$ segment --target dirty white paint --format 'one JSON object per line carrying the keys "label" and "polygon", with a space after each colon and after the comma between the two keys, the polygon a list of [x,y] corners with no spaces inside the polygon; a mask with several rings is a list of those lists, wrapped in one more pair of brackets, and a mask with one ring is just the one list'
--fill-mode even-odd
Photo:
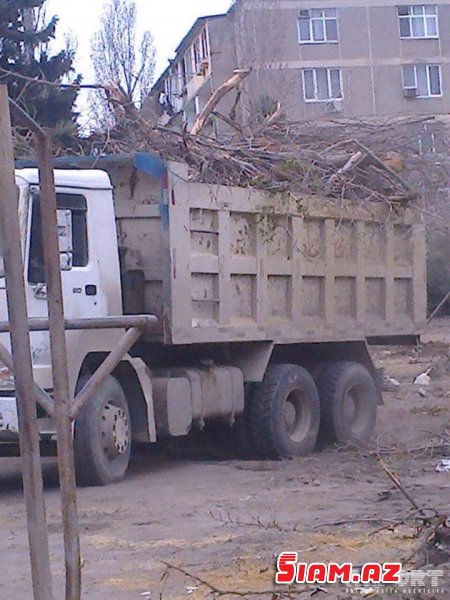
{"label": "dirty white paint", "polygon": [[8,398],[0,398],[0,431],[4,431],[14,433],[18,433],[19,429],[18,422],[18,418],[16,406],[16,401],[14,397]]}
{"label": "dirty white paint", "polygon": [[[122,314],[119,262],[111,184],[106,172],[93,171],[59,171],[55,172],[57,193],[84,195],[87,204],[88,264],[81,267],[69,265],[62,272],[62,281],[65,317],[69,319],[118,315]],[[28,311],[31,318],[46,318],[48,314],[45,282],[30,284],[27,277],[32,211],[31,193],[38,190],[38,174],[36,169],[16,170],[16,182],[19,188],[19,215],[22,243],[24,251],[24,268]],[[69,379],[72,392],[74,391],[82,363],[88,353],[111,351],[123,334],[123,330],[109,331],[71,331],[66,334],[69,368]],[[53,389],[51,368],[50,341],[48,332],[31,332],[30,337],[34,376],[39,385],[45,389]],[[14,397],[1,400],[3,409],[0,421],[0,431],[17,431],[17,417]],[[8,320],[4,277],[0,282],[0,320]],[[0,389],[14,391],[14,382],[11,374],[0,371]],[[62,219],[60,214],[59,225],[64,225],[65,238],[70,233],[72,223],[68,218]],[[71,241],[60,239],[60,251],[71,251]],[[0,340],[10,350],[10,334],[0,334]],[[92,296],[87,293],[87,286],[96,288]]]}

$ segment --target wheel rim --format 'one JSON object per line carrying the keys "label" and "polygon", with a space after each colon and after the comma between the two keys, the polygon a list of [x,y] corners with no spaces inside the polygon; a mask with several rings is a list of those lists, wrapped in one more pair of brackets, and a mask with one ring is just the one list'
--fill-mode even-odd
{"label": "wheel rim", "polygon": [[344,397],[343,408],[344,419],[347,424],[350,431],[356,436],[362,433],[365,428],[367,420],[367,417],[365,409],[364,396],[364,386],[354,385],[348,389]]}
{"label": "wheel rim", "polygon": [[307,435],[310,429],[311,421],[311,411],[309,406],[305,399],[304,395],[300,390],[296,389],[291,391],[284,404],[283,411],[284,428],[290,440],[295,443],[301,442]]}
{"label": "wheel rim", "polygon": [[104,453],[109,461],[111,461],[126,454],[129,448],[130,442],[130,429],[127,414],[123,408],[115,406],[108,402],[103,409],[101,423],[101,433]]}

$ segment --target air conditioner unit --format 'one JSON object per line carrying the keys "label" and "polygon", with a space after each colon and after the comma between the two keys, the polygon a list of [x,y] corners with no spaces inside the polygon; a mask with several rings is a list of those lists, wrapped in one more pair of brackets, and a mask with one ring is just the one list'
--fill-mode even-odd
{"label": "air conditioner unit", "polygon": [[404,93],[404,97],[407,98],[416,98],[418,94],[418,91],[416,87],[405,87],[403,91]]}
{"label": "air conditioner unit", "polygon": [[326,113],[338,113],[342,112],[343,108],[343,104],[341,100],[337,100],[333,101],[328,101],[324,103],[324,109]]}

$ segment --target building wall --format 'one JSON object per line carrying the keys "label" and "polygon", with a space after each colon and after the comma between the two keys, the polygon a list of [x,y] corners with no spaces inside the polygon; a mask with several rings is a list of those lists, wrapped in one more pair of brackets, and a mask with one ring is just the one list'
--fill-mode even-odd
{"label": "building wall", "polygon": [[[240,106],[242,120],[246,121],[258,114],[270,102],[275,105],[278,101],[289,118],[298,120],[325,116],[331,112],[351,117],[450,113],[450,3],[446,0],[411,0],[408,5],[436,4],[438,8],[439,39],[400,39],[398,4],[397,0],[342,0],[336,2],[325,0],[239,0],[226,16],[208,22],[211,51],[211,75],[203,82],[196,108],[202,107],[215,89],[230,76],[235,68],[252,67],[253,71],[244,85]],[[338,43],[300,43],[298,25],[299,11],[304,10],[337,8],[338,26]],[[418,98],[405,98],[402,69],[405,64],[440,64],[442,93],[440,97]],[[315,101],[306,103],[304,95],[303,69],[340,69],[343,99],[335,102]],[[229,94],[218,107],[226,116],[234,103],[235,94]],[[223,129],[223,124],[216,124],[216,129]]]}
{"label": "building wall", "polygon": [[[303,97],[302,68],[341,68],[344,98],[339,107],[345,116],[362,116],[428,113],[450,113],[450,4],[445,0],[428,3],[438,5],[439,39],[401,39],[399,30],[398,3],[394,0],[345,0],[338,2],[319,0],[285,0],[270,2],[251,0],[241,0],[236,11],[235,17],[246,25],[240,28],[242,56],[248,56],[256,71],[246,87],[254,105],[257,94],[268,94],[281,101],[289,118],[300,119],[321,116],[328,112],[323,103],[306,103]],[[339,43],[299,43],[297,23],[300,10],[337,7]],[[404,98],[402,64],[437,64],[441,65],[442,96],[430,98]],[[409,4],[421,4],[415,0]]]}

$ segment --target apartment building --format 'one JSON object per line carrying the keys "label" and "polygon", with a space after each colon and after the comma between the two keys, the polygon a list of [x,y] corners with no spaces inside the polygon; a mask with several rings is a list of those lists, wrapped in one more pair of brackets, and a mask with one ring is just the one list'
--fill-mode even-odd
{"label": "apartment building", "polygon": [[154,86],[150,99],[144,106],[144,111],[156,112],[161,124],[173,122],[192,124],[212,93],[237,67],[234,37],[234,22],[232,10],[226,14],[201,17],[194,24],[176,50],[176,55]]}
{"label": "apartment building", "polygon": [[[215,89],[237,68],[252,67],[252,72],[245,84],[239,104],[239,118],[245,121],[258,111],[265,112],[278,101],[289,118],[298,120],[335,115],[358,117],[421,114],[445,114],[450,112],[450,4],[447,0],[417,1],[401,4],[392,0],[237,0],[228,13],[198,19],[179,46],[174,59],[155,85],[153,97],[159,108],[159,118],[162,123],[182,121],[190,125]],[[231,109],[236,95],[230,95],[219,108],[226,115]],[[224,125],[217,117],[210,124],[217,129]]]}

